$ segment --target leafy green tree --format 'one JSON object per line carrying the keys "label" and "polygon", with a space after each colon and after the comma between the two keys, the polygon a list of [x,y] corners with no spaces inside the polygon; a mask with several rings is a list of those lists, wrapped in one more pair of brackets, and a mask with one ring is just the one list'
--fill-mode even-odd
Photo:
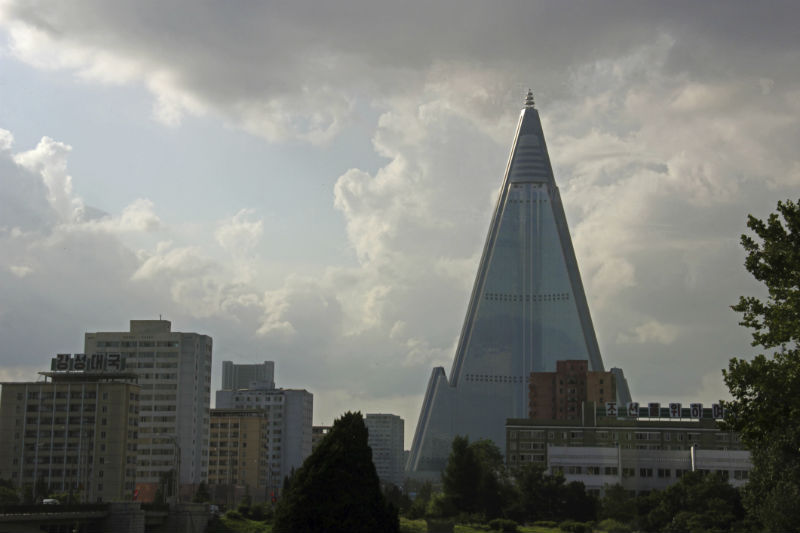
{"label": "leafy green tree", "polygon": [[401,514],[406,514],[408,511],[412,503],[408,495],[396,485],[392,483],[387,483],[382,485],[382,490],[386,501],[398,509]]}
{"label": "leafy green tree", "polygon": [[192,500],[195,503],[205,503],[211,501],[211,496],[209,492],[208,487],[205,482],[201,482],[198,486]]}
{"label": "leafy green tree", "polygon": [[659,531],[667,533],[690,532],[724,532],[733,531],[740,527],[744,516],[744,512],[738,490],[734,488],[721,476],[715,473],[706,474],[697,472],[690,472],[681,477],[680,481],[660,492],[653,493],[646,497],[648,501],[648,512],[639,516],[639,527],[646,531]]}
{"label": "leafy green tree", "polygon": [[420,486],[416,492],[416,496],[413,501],[408,511],[408,517],[412,519],[417,519],[423,517],[426,513],[427,508],[433,494],[432,485],[430,481],[426,481]]}
{"label": "leafy green tree", "polygon": [[4,486],[0,486],[0,504],[4,505],[13,504],[18,504],[20,499],[19,495],[15,489]]}
{"label": "leafy green tree", "polygon": [[624,523],[628,523],[632,522],[636,515],[636,509],[634,500],[620,483],[605,487],[604,494],[600,502],[600,516],[604,519],[612,519]]}
{"label": "leafy green tree", "polygon": [[399,524],[396,508],[387,503],[381,492],[380,483],[372,459],[372,453],[367,441],[367,430],[361,414],[348,412],[335,422],[329,434],[317,447],[293,476],[288,490],[284,493],[277,506],[273,531],[277,533],[344,533],[399,532]]}
{"label": "leafy green tree", "polygon": [[520,511],[523,519],[528,521],[547,520],[560,520],[569,519],[583,522],[595,519],[597,514],[597,502],[595,498],[587,493],[583,484],[579,482],[566,483],[562,474],[549,475],[544,473],[544,468],[538,465],[530,464],[522,467],[515,472],[518,502],[514,509]]}
{"label": "leafy green tree", "polygon": [[733,309],[742,314],[741,325],[751,328],[754,346],[759,346],[773,353],[756,355],[751,361],[734,358],[722,373],[734,401],[726,403],[726,427],[738,431],[750,451],[754,468],[751,473],[743,503],[749,512],[764,528],[774,531],[800,531],[800,525],[800,473],[800,330],[800,203],[778,201],[778,210],[763,221],[749,215],[747,225],[756,237],[742,235],[741,242],[747,254],[745,266],[752,275],[766,286],[768,298],[742,297]]}
{"label": "leafy green tree", "polygon": [[444,495],[450,507],[457,513],[480,514],[490,519],[502,516],[505,507],[512,498],[513,489],[506,473],[502,454],[495,444],[488,440],[483,439],[470,443],[467,437],[458,436],[453,439],[451,453],[442,476]]}
{"label": "leafy green tree", "polygon": [[777,204],[778,213],[772,213],[764,222],[748,214],[747,226],[756,234],[757,239],[742,234],[741,243],[747,254],[745,266],[755,279],[763,283],[769,292],[766,302],[754,297],[740,297],[739,303],[731,308],[742,314],[741,325],[752,329],[753,345],[769,348],[791,344],[796,348],[800,340],[800,204],[788,200]]}
{"label": "leafy green tree", "polygon": [[480,505],[479,496],[476,488],[480,485],[482,476],[480,462],[474,451],[470,446],[468,437],[456,436],[452,442],[450,455],[445,469],[442,475],[443,488],[445,496],[457,511],[468,513],[479,513]]}

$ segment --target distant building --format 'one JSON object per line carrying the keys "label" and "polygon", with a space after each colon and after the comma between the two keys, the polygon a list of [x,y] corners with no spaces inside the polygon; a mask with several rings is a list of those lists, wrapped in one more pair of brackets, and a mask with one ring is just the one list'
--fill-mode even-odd
{"label": "distant building", "polygon": [[274,375],[274,361],[265,361],[260,364],[236,364],[230,361],[222,361],[222,378],[221,389],[227,390],[249,389],[252,383],[258,383],[263,385],[267,388],[275,388]]}
{"label": "distant building", "polygon": [[109,501],[131,501],[135,491],[140,387],[134,383],[135,374],[120,372],[71,371],[67,372],[41,372],[46,381],[31,382],[1,383],[0,404],[0,478],[10,480],[19,488],[43,483],[48,491],[71,492],[82,502]]}
{"label": "distant building", "polygon": [[580,418],[581,403],[592,401],[604,406],[605,401],[617,402],[616,376],[611,372],[599,371],[588,371],[588,360],[556,361],[556,372],[531,372],[529,380],[529,418],[536,419],[567,420]]}
{"label": "distant building", "polygon": [[[292,470],[300,467],[311,452],[312,448],[313,394],[303,389],[291,389],[275,388],[271,375],[266,381],[250,381],[248,388],[229,390],[217,390],[216,395],[216,406],[217,410],[230,409],[258,409],[263,411],[268,419],[269,453],[270,458],[268,475],[270,488],[280,489],[283,478],[291,474]],[[211,469],[219,470],[219,458],[211,461]],[[242,365],[246,366],[261,366],[259,365]]]}
{"label": "distant building", "polygon": [[403,448],[404,432],[404,422],[401,417],[391,414],[367,414],[365,418],[365,424],[369,432],[368,443],[372,450],[372,459],[379,477],[382,481],[402,486],[404,478],[404,452]]}
{"label": "distant building", "polygon": [[85,334],[85,352],[89,357],[93,354],[120,354],[128,371],[136,374],[140,386],[139,445],[137,480],[142,500],[151,500],[162,477],[172,470],[177,470],[185,492],[191,492],[192,487],[208,479],[208,452],[212,339],[207,335],[171,331],[171,323],[166,320],[131,320],[129,332],[91,332]]}
{"label": "distant building", "polygon": [[312,452],[317,446],[324,438],[330,431],[332,426],[312,426]]}
{"label": "distant building", "polygon": [[232,507],[237,505],[248,493],[255,504],[269,501],[282,485],[280,464],[281,446],[273,440],[281,438],[280,429],[275,429],[269,411],[264,409],[211,409],[211,438],[209,446],[210,459],[209,478],[209,487],[214,502],[223,502]]}
{"label": "distant building", "polygon": [[623,416],[606,416],[605,408],[596,408],[592,402],[583,405],[581,418],[577,420],[550,420],[508,419],[506,425],[507,440],[506,455],[508,465],[513,468],[528,464],[538,464],[551,473],[562,472],[567,481],[581,481],[589,491],[600,492],[605,485],[620,484],[629,491],[637,492],[663,489],[676,482],[685,472],[694,470],[719,472],[735,486],[746,484],[752,466],[749,452],[744,449],[737,433],[721,430],[709,409],[704,410],[701,418],[690,418],[686,409],[680,417],[672,418],[666,409],[660,410],[658,415],[650,418],[644,410],[640,418]]}

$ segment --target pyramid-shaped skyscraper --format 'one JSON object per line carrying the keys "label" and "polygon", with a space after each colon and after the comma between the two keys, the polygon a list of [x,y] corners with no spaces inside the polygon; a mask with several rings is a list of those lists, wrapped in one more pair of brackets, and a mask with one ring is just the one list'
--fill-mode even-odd
{"label": "pyramid-shaped skyscraper", "polygon": [[557,360],[576,359],[589,360],[589,370],[604,370],[558,189],[555,182],[539,116],[530,91],[519,120],[507,167],[477,273],[449,379],[441,366],[432,370],[407,465],[409,472],[438,472],[444,469],[454,436],[466,434],[471,440],[492,439],[504,452],[505,440],[504,425],[507,418],[526,418],[528,411],[528,379],[532,371],[555,371]]}

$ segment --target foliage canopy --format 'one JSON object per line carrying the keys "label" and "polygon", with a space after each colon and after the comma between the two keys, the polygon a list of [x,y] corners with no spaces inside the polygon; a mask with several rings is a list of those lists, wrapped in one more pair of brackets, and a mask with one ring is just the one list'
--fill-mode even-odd
{"label": "foliage canopy", "polygon": [[295,473],[288,489],[280,498],[276,511],[274,533],[346,533],[397,532],[399,528],[397,510],[385,501],[372,459],[372,453],[367,441],[368,433],[361,414],[348,412],[336,421],[329,433]]}
{"label": "foliage canopy", "polygon": [[742,314],[741,325],[751,328],[754,345],[773,350],[773,354],[757,354],[751,361],[733,358],[723,375],[734,401],[726,403],[726,426],[739,432],[750,451],[754,467],[745,494],[744,502],[749,513],[767,529],[777,531],[797,531],[800,526],[800,509],[795,503],[800,500],[800,352],[798,346],[800,339],[800,203],[778,201],[778,210],[763,221],[749,215],[747,225],[757,237],[742,235],[741,243],[747,253],[745,268],[767,287],[768,295],[764,301],[754,297],[740,297],[739,303],[731,308]]}

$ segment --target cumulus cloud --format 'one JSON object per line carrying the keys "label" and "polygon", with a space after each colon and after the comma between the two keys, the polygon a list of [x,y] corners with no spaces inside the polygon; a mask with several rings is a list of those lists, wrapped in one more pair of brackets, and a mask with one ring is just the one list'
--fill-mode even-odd
{"label": "cumulus cloud", "polygon": [[29,171],[40,175],[48,191],[47,199],[52,208],[63,222],[72,222],[82,207],[82,202],[74,196],[72,188],[72,178],[66,171],[67,156],[72,148],[67,144],[55,141],[48,137],[43,137],[34,149],[16,154],[13,160],[19,165]]}
{"label": "cumulus cloud", "polygon": [[237,254],[246,254],[251,252],[257,244],[263,233],[263,220],[251,220],[254,214],[254,209],[242,209],[238,213],[228,220],[222,222],[215,233],[216,240],[223,248],[232,253]]}
{"label": "cumulus cloud", "polygon": [[[53,335],[34,342],[41,354],[63,349],[53,339],[74,337],[87,328],[121,328],[132,315],[163,313],[215,336],[215,346],[244,360],[277,359],[280,371],[345,409],[354,403],[398,410],[406,417],[407,435],[413,428],[419,398],[432,365],[450,363],[525,88],[533,84],[606,365],[624,367],[635,394],[678,394],[691,400],[717,393],[719,367],[748,345],[727,306],[754,286],[743,273],[737,239],[748,211],[764,217],[780,199],[796,194],[800,171],[795,153],[799,135],[800,85],[794,65],[798,51],[793,4],[723,6],[689,3],[586,4],[577,18],[568,4],[495,6],[447,2],[413,8],[356,1],[310,9],[304,4],[227,6],[81,0],[67,5],[6,0],[0,4],[0,22],[7,31],[6,56],[50,72],[69,72],[84,83],[139,86],[151,94],[154,119],[173,127],[189,116],[209,118],[272,141],[326,145],[353,126],[368,137],[380,162],[371,166],[355,159],[336,181],[330,200],[343,220],[352,261],[269,280],[260,275],[274,261],[263,241],[269,215],[254,198],[243,198],[224,220],[192,220],[193,229],[180,232],[166,224],[145,191],[112,214],[85,205],[67,169],[70,145],[46,137],[33,149],[15,153],[12,133],[0,129],[0,291],[0,334],[13,339],[46,314]],[[29,350],[17,339],[13,350]]]}
{"label": "cumulus cloud", "polygon": [[679,328],[668,324],[663,324],[652,320],[635,327],[631,332],[624,332],[619,334],[616,341],[621,344],[630,343],[635,343],[642,344],[649,343],[670,344],[675,341],[679,334]]}

